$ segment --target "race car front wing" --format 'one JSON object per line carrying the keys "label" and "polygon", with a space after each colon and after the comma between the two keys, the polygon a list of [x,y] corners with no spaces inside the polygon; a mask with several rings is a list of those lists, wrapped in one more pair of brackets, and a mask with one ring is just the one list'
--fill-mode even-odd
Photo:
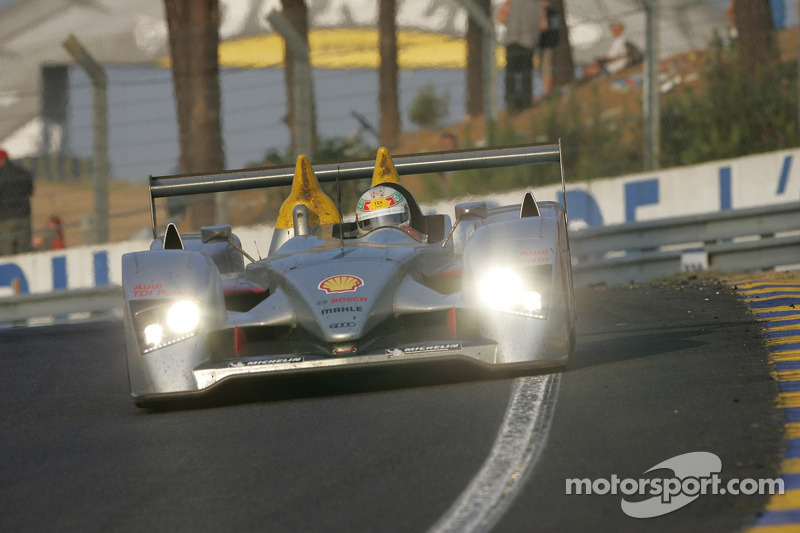
{"label": "race car front wing", "polygon": [[194,369],[193,373],[199,390],[204,390],[228,378],[274,373],[290,373],[324,369],[362,366],[391,363],[418,362],[427,360],[462,359],[486,365],[494,365],[497,361],[497,344],[493,341],[486,342],[464,341],[443,341],[404,345],[356,355],[352,354],[340,357],[333,357],[317,355],[295,354],[250,357],[220,362],[206,363]]}

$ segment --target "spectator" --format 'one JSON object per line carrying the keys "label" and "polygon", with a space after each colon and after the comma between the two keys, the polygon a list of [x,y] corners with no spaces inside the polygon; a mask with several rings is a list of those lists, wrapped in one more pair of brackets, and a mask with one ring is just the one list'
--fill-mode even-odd
{"label": "spectator", "polygon": [[13,164],[10,160],[6,151],[0,148],[0,255],[16,254],[30,252],[32,245],[30,199],[33,192],[33,179],[31,174],[26,170]]}
{"label": "spectator", "polygon": [[644,58],[642,53],[637,46],[628,40],[625,31],[625,25],[619,21],[615,21],[610,24],[610,28],[614,38],[606,55],[596,60],[596,62],[586,66],[584,70],[584,78],[590,78],[603,74],[610,75],[619,72],[624,69],[642,63]]}
{"label": "spectator", "polygon": [[738,37],[738,30],[736,25],[735,14],[735,0],[730,0],[728,6],[726,10],[726,18],[729,24],[728,31],[728,36],[730,41],[735,41]]}
{"label": "spectator", "polygon": [[533,98],[533,51],[540,41],[541,30],[546,24],[546,12],[538,0],[507,0],[497,14],[497,21],[505,26],[506,67],[505,72],[505,103],[508,115],[512,115],[531,107]]}
{"label": "spectator", "polygon": [[34,237],[33,248],[39,251],[65,249],[65,242],[61,218],[55,215],[51,215],[48,219],[47,226],[44,232],[44,236],[38,236]]}
{"label": "spectator", "polygon": [[552,92],[553,82],[554,54],[554,48],[543,48],[541,52],[540,63],[540,69],[543,85],[543,90],[541,95],[542,99],[548,98]]}
{"label": "spectator", "polygon": [[553,81],[554,55],[554,50],[558,43],[558,36],[560,21],[560,14],[553,8],[551,0],[539,0],[545,11],[544,18],[545,22],[541,29],[539,68],[542,77],[543,87],[542,98],[546,98],[551,94]]}
{"label": "spectator", "polygon": [[454,133],[446,131],[440,134],[441,150],[445,151],[457,150],[457,138]]}

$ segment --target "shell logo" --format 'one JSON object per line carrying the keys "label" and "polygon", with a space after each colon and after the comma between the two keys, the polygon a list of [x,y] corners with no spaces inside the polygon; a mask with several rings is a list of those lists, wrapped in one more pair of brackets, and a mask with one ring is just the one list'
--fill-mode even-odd
{"label": "shell logo", "polygon": [[364,285],[364,281],[359,277],[351,275],[338,275],[336,276],[330,277],[320,282],[318,286],[318,290],[323,290],[328,294],[334,293],[351,292],[355,291],[360,286]]}

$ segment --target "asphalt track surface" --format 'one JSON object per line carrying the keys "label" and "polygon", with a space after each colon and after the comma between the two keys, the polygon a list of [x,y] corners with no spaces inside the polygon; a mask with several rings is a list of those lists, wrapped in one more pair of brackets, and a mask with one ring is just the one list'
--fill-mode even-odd
{"label": "asphalt track surface", "polygon": [[531,438],[537,450],[529,464],[514,475],[515,485],[488,521],[471,529],[510,532],[555,531],[736,531],[751,525],[764,508],[768,496],[705,495],[673,513],[650,519],[631,519],[620,510],[621,495],[566,495],[567,478],[639,478],[652,466],[685,452],[708,451],[722,458],[722,479],[775,478],[783,447],[780,416],[774,406],[777,391],[756,322],[727,286],[709,280],[580,290],[578,348],[567,371],[555,376],[474,381],[468,373],[449,371],[373,373],[237,386],[198,406],[156,412],[137,409],[128,395],[121,323],[109,322],[0,331],[0,506],[0,531],[445,531],[443,519],[474,482],[492,453],[513,393],[521,384],[555,379],[554,402],[541,418],[547,423]]}

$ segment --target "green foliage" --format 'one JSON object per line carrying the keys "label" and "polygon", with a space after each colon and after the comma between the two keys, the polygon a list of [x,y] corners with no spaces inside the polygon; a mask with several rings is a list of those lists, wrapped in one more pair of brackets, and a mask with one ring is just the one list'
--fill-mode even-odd
{"label": "green foliage", "polygon": [[[641,170],[641,118],[637,116],[628,116],[605,118],[602,112],[602,102],[596,92],[589,101],[581,102],[572,94],[563,106],[558,99],[550,99],[544,112],[532,115],[528,132],[515,130],[510,120],[498,120],[494,134],[496,146],[502,146],[536,142],[556,142],[561,139],[563,150],[565,175],[569,181],[584,180],[633,172]],[[529,188],[561,182],[560,168],[555,165],[534,165],[459,172],[453,173],[451,192],[454,196],[469,194],[487,194],[517,189]],[[468,135],[463,142],[465,148],[476,147]]]}
{"label": "green foliage", "polygon": [[708,76],[708,87],[703,90],[688,90],[683,94],[677,93],[664,100],[662,111],[662,166],[687,165],[790,147],[798,145],[797,118],[797,70],[795,64],[774,63],[762,65],[754,71],[746,71],[738,47],[736,43],[724,50],[720,45],[715,46]]}
{"label": "green foliage", "polygon": [[[332,162],[375,157],[376,148],[367,144],[361,135],[357,134],[346,137],[317,137],[315,151],[309,159],[314,163]],[[296,160],[287,147],[286,151],[271,149],[266,153],[262,161],[254,166],[283,166],[295,164]]]}
{"label": "green foliage", "polygon": [[450,96],[449,92],[444,92],[440,95],[437,94],[433,84],[428,84],[420,90],[412,102],[409,111],[409,118],[411,122],[423,128],[434,128],[438,127],[443,119],[448,116],[448,112]]}
{"label": "green foliage", "polygon": [[[736,43],[727,49],[718,44],[712,46],[711,58],[705,85],[675,90],[661,100],[661,168],[687,165],[798,146],[800,139],[798,132],[797,64],[795,60],[765,64],[753,71],[746,70]],[[643,120],[640,112],[615,114],[607,110],[596,89],[590,97],[579,100],[574,90],[566,99],[549,99],[545,111],[533,114],[527,132],[516,131],[509,121],[499,120],[494,134],[496,146],[535,142],[562,142],[565,174],[568,181],[589,180],[600,177],[612,177],[641,171],[643,167]],[[454,177],[451,191],[454,195],[491,193],[555,183],[561,178],[555,165],[537,165],[457,173],[462,177]],[[464,147],[473,147],[468,138]]]}
{"label": "green foliage", "polygon": [[354,136],[344,137],[318,137],[315,151],[313,161],[318,162],[327,162],[342,161],[354,159],[367,159],[375,157],[376,148],[365,143],[361,135],[359,134]]}
{"label": "green foliage", "polygon": [[541,137],[551,142],[561,139],[563,149],[564,167],[565,174],[571,180],[586,180],[640,171],[642,163],[641,128],[641,117],[637,114],[606,115],[596,86],[590,99],[579,101],[574,92],[569,95],[563,109],[559,110],[556,103],[550,104],[545,115],[539,124],[534,124],[534,131],[542,131]]}

